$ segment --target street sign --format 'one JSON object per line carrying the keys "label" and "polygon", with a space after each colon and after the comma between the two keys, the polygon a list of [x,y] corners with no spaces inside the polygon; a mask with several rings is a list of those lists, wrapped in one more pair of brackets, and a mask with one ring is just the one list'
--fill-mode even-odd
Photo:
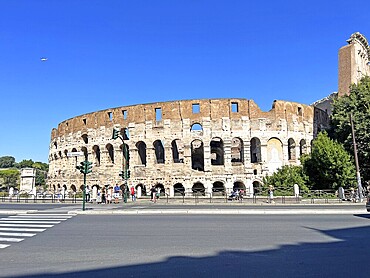
{"label": "street sign", "polygon": [[84,156],[84,152],[68,152],[67,155],[67,157],[71,157]]}

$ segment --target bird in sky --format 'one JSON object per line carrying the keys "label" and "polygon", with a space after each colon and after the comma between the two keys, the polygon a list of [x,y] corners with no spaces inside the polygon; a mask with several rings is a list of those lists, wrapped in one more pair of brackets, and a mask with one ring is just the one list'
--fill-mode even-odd
{"label": "bird in sky", "polygon": [[39,59],[43,62],[47,61],[49,59],[45,57],[42,57]]}

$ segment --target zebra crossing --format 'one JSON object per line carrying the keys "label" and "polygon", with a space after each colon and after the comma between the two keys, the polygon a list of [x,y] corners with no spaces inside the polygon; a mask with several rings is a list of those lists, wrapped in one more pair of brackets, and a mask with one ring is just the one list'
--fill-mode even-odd
{"label": "zebra crossing", "polygon": [[54,213],[34,213],[30,214],[19,214],[3,218],[0,218],[0,249],[8,248],[12,244],[20,242],[27,238],[35,236],[39,233],[43,232],[47,229],[52,227],[75,216],[74,214]]}

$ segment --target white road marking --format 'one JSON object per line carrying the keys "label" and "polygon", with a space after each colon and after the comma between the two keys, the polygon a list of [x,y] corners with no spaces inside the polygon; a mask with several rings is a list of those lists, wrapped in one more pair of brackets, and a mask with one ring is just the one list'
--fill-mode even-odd
{"label": "white road marking", "polygon": [[15,220],[21,221],[19,220],[26,221],[64,221],[69,219],[66,218],[55,218],[51,219],[43,218],[7,218],[7,220],[3,218],[1,218],[1,220],[12,221],[17,221]]}
{"label": "white road marking", "polygon": [[1,238],[0,236],[0,242],[19,242],[25,240],[22,238]]}
{"label": "white road marking", "polygon": [[14,215],[16,216],[11,216],[8,218],[26,218],[33,219],[35,218],[46,219],[44,218],[49,219],[62,218],[67,219],[71,218],[74,216],[69,216],[63,215],[65,216],[59,215],[60,216],[54,215],[50,215],[52,216],[46,215]]}
{"label": "white road marking", "polygon": [[36,229],[30,228],[32,229],[26,228],[0,228],[0,231],[9,231],[26,232],[42,232],[46,230],[47,229]]}
{"label": "white road marking", "polygon": [[28,220],[26,221],[10,219],[6,220],[0,220],[0,223],[6,223],[11,224],[9,223],[16,224],[58,224],[62,222],[60,221],[28,221]]}
{"label": "white road marking", "polygon": [[[39,214],[20,214],[12,216],[5,218],[0,218],[0,242],[11,243],[15,243],[23,241],[25,237],[32,237],[46,230],[46,228],[50,228],[60,223],[71,218],[77,214]],[[0,244],[0,249],[4,249],[12,245],[9,244]]]}
{"label": "white road marking", "polygon": [[22,214],[17,214],[17,216],[33,216],[50,217],[56,217],[54,216],[61,217],[61,216],[64,217],[70,218],[76,215],[74,214],[55,214],[49,213],[51,214],[46,213],[42,214],[32,213],[29,214],[25,213],[20,213]]}
{"label": "white road marking", "polygon": [[36,235],[35,233],[14,233],[4,232],[0,232],[0,236],[10,236],[25,237],[32,237]]}
{"label": "white road marking", "polygon": [[37,228],[50,228],[54,226],[55,225],[48,225],[32,224],[12,224],[14,223],[6,224],[1,224],[0,222],[0,227],[20,227]]}

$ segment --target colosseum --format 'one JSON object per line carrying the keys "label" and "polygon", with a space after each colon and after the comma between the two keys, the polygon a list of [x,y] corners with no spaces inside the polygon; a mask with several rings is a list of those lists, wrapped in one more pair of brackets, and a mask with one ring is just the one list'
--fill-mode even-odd
{"label": "colosseum", "polygon": [[[83,176],[76,168],[84,159],[93,162],[92,173],[87,175],[87,185],[93,189],[93,198],[98,188],[108,185],[123,184],[120,174],[126,164],[129,172],[128,186],[135,186],[139,197],[146,194],[151,186],[155,186],[169,196],[201,194],[205,196],[214,195],[223,195],[236,188],[244,189],[247,195],[253,193],[255,187],[261,186],[264,176],[271,174],[283,165],[299,165],[301,155],[310,152],[312,141],[318,131],[327,127],[331,100],[336,93],[311,105],[279,100],[273,101],[271,110],[266,112],[261,110],[253,100],[236,98],[220,99],[204,99],[182,100],[119,107],[81,115],[64,121],[52,130],[49,152],[49,163],[48,184],[50,189],[56,191],[62,189],[72,192],[80,191],[83,186]],[[339,50],[339,91],[344,94],[347,86],[360,78],[358,69],[367,76],[369,72],[369,48],[366,38],[355,32],[348,41],[348,45]],[[112,140],[113,129],[119,130],[123,140]],[[81,152],[83,156],[69,157],[70,152]],[[128,158],[124,155],[128,150]]]}

